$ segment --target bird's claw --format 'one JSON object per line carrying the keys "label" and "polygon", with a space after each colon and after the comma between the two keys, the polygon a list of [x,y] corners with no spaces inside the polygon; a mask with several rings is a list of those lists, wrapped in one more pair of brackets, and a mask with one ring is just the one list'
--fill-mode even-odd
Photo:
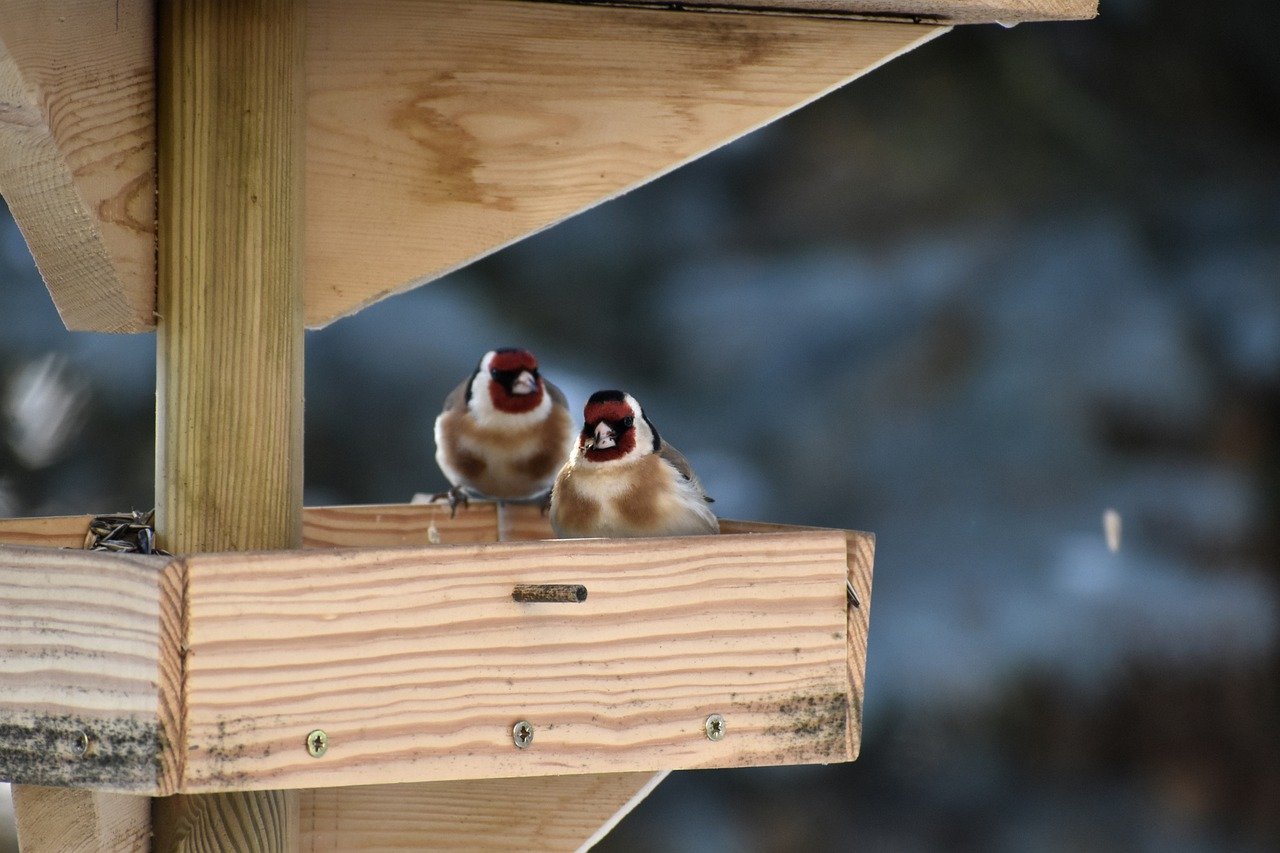
{"label": "bird's claw", "polygon": [[429,501],[433,503],[439,501],[447,499],[450,509],[450,518],[456,518],[456,511],[459,504],[469,507],[469,498],[460,485],[454,485],[449,490],[434,494],[430,497]]}

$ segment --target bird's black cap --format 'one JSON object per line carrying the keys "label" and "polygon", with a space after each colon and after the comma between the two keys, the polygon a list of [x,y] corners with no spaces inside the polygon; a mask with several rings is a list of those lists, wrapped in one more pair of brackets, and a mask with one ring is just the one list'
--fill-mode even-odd
{"label": "bird's black cap", "polygon": [[608,402],[623,402],[625,398],[625,393],[619,390],[600,390],[591,395],[586,405],[591,405]]}

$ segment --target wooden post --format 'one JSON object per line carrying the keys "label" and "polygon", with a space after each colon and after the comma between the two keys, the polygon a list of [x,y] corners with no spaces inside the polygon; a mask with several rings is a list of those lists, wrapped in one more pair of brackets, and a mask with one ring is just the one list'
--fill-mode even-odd
{"label": "wooden post", "polygon": [[[161,546],[175,553],[300,547],[301,542],[303,337],[301,290],[304,70],[304,20],[302,0],[174,0],[160,5],[158,80],[158,299],[156,476],[157,530]],[[263,791],[158,799],[152,814],[157,851],[208,849],[280,851],[297,849],[298,800],[296,792]]]}

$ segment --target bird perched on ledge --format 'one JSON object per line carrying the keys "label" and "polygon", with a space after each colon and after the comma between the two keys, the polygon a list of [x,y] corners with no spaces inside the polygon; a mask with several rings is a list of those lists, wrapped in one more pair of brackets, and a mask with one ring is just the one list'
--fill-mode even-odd
{"label": "bird perched on ledge", "polygon": [[540,375],[536,358],[526,349],[502,348],[485,353],[474,372],[447,396],[442,413],[435,419],[436,461],[452,487],[432,499],[448,498],[452,509],[469,494],[504,500],[532,499],[545,494],[573,447],[573,425],[563,393]]}
{"label": "bird perched on ledge", "polygon": [[711,501],[684,456],[663,440],[634,397],[621,391],[609,390],[594,393],[584,407],[584,424],[573,455],[558,474],[551,495],[550,522],[560,538],[667,536],[718,533],[718,521],[708,505]]}

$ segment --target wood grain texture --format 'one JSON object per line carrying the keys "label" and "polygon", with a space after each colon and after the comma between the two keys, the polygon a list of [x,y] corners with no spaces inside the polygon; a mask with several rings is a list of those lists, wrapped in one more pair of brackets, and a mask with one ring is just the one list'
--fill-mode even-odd
{"label": "wood grain texture", "polygon": [[[314,327],[428,280],[646,182],[804,104],[945,31],[935,24],[1087,18],[1097,13],[1094,0],[692,0],[676,8],[771,14],[677,15],[669,3],[645,0],[594,3],[503,0],[377,0],[371,4],[308,0],[306,173],[310,176],[305,217],[306,321]],[[153,196],[155,152],[153,5],[147,0],[50,4],[8,0],[0,17],[0,184],[69,328],[132,332],[152,328],[155,289]],[[830,16],[926,22],[917,26],[823,19]]]}
{"label": "wood grain texture", "polygon": [[1094,18],[1097,14],[1098,0],[683,0],[678,5],[662,0],[538,0],[544,2],[631,7],[650,7],[669,10],[673,7],[683,11],[775,14],[943,24],[1014,23],[1029,21],[1075,20]]}
{"label": "wood grain texture", "polygon": [[[651,794],[653,790],[669,776],[671,771],[660,771],[651,775],[645,785],[637,790],[630,798],[619,806],[607,819],[600,823],[596,829],[577,849],[578,853],[584,853],[592,848],[607,835],[612,831],[614,827]],[[604,774],[594,774],[600,776]]]}
{"label": "wood grain texture", "polygon": [[[320,326],[375,301],[433,278],[654,178],[786,113],[944,31],[940,28],[761,16],[695,16],[502,0],[377,0],[363,4],[308,0],[306,207],[295,214],[305,221],[306,319]],[[61,197],[47,180],[22,198],[36,199],[48,215],[30,216],[20,201],[14,211],[45,266],[73,256],[71,237],[99,255],[74,264],[67,275],[46,275],[60,305],[78,305],[96,277],[77,273],[113,262],[99,233],[108,214],[125,223],[126,243],[144,266],[120,271],[144,282],[145,306],[121,286],[92,284],[91,308],[76,312],[76,328],[134,330],[151,325],[151,215],[132,199],[150,202],[151,159],[156,143],[149,107],[125,121],[116,103],[89,91],[80,109],[112,122],[100,132],[141,157],[103,160],[108,179],[132,193],[106,207],[78,204],[75,197],[89,194],[76,170],[66,168]],[[123,56],[151,57],[150,33],[129,31],[111,34],[128,45],[103,56],[102,78],[116,80],[132,67]],[[216,130],[209,146],[190,136],[190,157],[205,157],[221,143],[223,155],[238,124],[215,121],[199,131]],[[149,2],[121,0],[122,19],[151,22]],[[37,133],[45,159],[68,159],[57,136]],[[36,117],[28,109],[6,123],[26,138]],[[36,40],[33,48],[58,55],[64,46]],[[244,245],[243,234],[227,233],[222,249]],[[12,173],[19,178],[50,172],[21,167]],[[129,85],[129,96],[150,96],[150,89]],[[85,28],[91,35],[106,25],[95,17]],[[132,319],[112,320],[103,303]],[[81,0],[100,14],[108,7]]]}
{"label": "wood grain texture", "polygon": [[147,853],[151,850],[150,827],[150,803],[146,797],[79,789],[32,786],[15,786],[13,790],[15,813],[17,817],[19,847],[25,853]]}
{"label": "wood grain texture", "polygon": [[376,851],[536,851],[571,851],[588,849],[667,775],[643,772],[557,776],[532,779],[494,779],[387,786],[358,786],[305,790],[301,796],[301,853],[342,853],[349,850]]}
{"label": "wood grain texture", "polygon": [[88,515],[68,516],[24,517],[0,519],[0,543],[47,548],[82,548],[93,516]]}
{"label": "wood grain texture", "polygon": [[[306,316],[308,325],[322,325],[396,292],[421,284],[670,170],[788,112],[943,31],[937,28],[741,16],[731,20],[497,0],[379,0],[370,4],[310,0],[306,69],[308,138],[306,152]],[[75,203],[80,178],[65,169],[65,190],[55,198],[48,181],[26,194],[49,210],[44,218],[15,203],[14,212],[45,267],[71,254],[68,238],[80,233],[87,258],[64,275],[46,275],[60,306],[83,298],[77,270],[111,263],[99,237],[101,215]],[[76,313],[74,328],[136,330],[151,326],[151,273],[143,267],[145,305],[109,279],[89,310]],[[150,159],[156,145],[148,106],[140,120],[116,120],[109,132]],[[110,178],[150,201],[151,164],[125,159],[113,164]],[[132,246],[149,264],[151,238],[147,213],[129,204]],[[120,0],[117,6],[130,21],[151,14],[147,0]],[[148,34],[128,32],[128,52],[149,57],[153,44]],[[58,141],[46,132],[42,157],[59,160]],[[33,120],[28,111],[8,123],[27,136]],[[99,302],[131,317],[127,322],[108,319]],[[91,99],[83,109],[116,115]],[[110,65],[103,76],[123,73]],[[40,50],[60,50],[37,41]]]}
{"label": "wood grain texture", "polygon": [[[848,660],[849,675],[855,698],[850,707],[850,727],[857,732],[862,732],[865,696],[867,653],[868,646],[875,542],[875,534],[859,534],[849,533],[846,537],[849,572],[849,579],[859,602],[858,606],[847,608]],[[860,748],[855,746],[855,758]]]}
{"label": "wood grain texture", "polygon": [[152,812],[156,850],[189,850],[201,853],[283,851],[298,851],[299,795],[297,791],[236,791],[196,796],[172,796],[156,800]]}
{"label": "wood grain texture", "polygon": [[157,343],[157,530],[160,547],[172,552],[297,547],[301,535],[303,327],[301,321],[302,108],[301,73],[303,54],[301,3],[289,0],[238,1],[190,0],[162,5],[159,119],[159,324]]}
{"label": "wood grain texture", "polygon": [[[303,548],[366,547],[392,547],[422,545],[478,544],[503,540],[549,539],[554,536],[545,514],[533,505],[504,505],[478,500],[458,507],[456,515],[451,515],[447,503],[362,505],[304,508],[303,515]],[[93,515],[0,518],[0,543],[55,548],[81,548]]]}
{"label": "wood grain texture", "polygon": [[389,295],[421,284],[658,176],[797,108],[944,31],[940,28],[758,16],[669,15],[639,10],[493,0],[374,0],[356,7],[341,0],[313,0],[309,8],[306,309],[308,326],[321,325]]}
{"label": "wood grain texture", "polygon": [[544,511],[540,506],[527,504],[502,504],[496,508],[498,523],[498,541],[519,541],[555,539],[555,533],[550,524],[549,513]]}
{"label": "wood grain texture", "polygon": [[430,544],[445,545],[554,539],[554,534],[547,515],[538,504],[473,500],[469,504],[459,505],[455,515],[450,512],[447,503],[367,505],[305,508],[303,513],[304,547],[389,547]]}
{"label": "wood grain texture", "polygon": [[[845,530],[848,579],[859,602],[858,606],[847,608],[848,667],[853,699],[849,708],[850,716],[849,725],[851,730],[858,733],[862,730],[862,716],[865,699],[866,671],[875,547],[875,534]],[[720,519],[721,534],[741,534],[774,533],[803,530],[823,530],[819,528],[769,523]],[[854,740],[854,759],[860,750],[860,734]]]}
{"label": "wood grain texture", "polygon": [[[438,779],[459,775],[508,775],[845,760],[859,751],[874,536],[722,519],[723,536],[645,541],[640,551],[626,541],[550,541],[481,546],[499,531],[496,505],[475,501],[452,518],[442,505],[396,505],[311,508],[305,511],[306,546],[331,552],[205,555],[170,561],[159,595],[174,603],[186,589],[196,615],[177,625],[178,604],[158,630],[167,649],[189,643],[188,727],[173,736],[194,763],[160,775],[161,791],[276,784],[297,786]],[[0,520],[0,539],[82,541],[87,518]],[[515,583],[583,583],[591,594],[576,604],[515,604],[510,597]],[[532,504],[501,507],[508,536],[543,540],[550,532],[545,516]],[[701,723],[712,710],[748,727],[751,749],[699,740]],[[536,724],[535,746],[522,754],[510,746],[510,724],[525,716]],[[319,760],[306,756],[302,738],[316,726],[331,734],[331,752]],[[31,549],[0,549],[36,553],[58,567],[65,556],[113,561],[120,556]],[[846,574],[863,606],[846,609],[839,591]],[[174,718],[180,697],[161,693],[160,714]],[[179,683],[175,652],[161,682]],[[527,701],[554,726],[544,731]],[[570,718],[555,718],[569,704]]]}
{"label": "wood grain texture", "polygon": [[4,546],[0,548],[0,773],[4,779],[25,784],[91,787],[107,791],[156,792],[172,774],[171,747],[179,742],[174,715],[163,709],[162,695],[173,690],[174,667],[164,659],[164,625],[181,607],[164,578],[169,563],[164,558]]}
{"label": "wood grain texture", "polygon": [[498,541],[498,509],[495,503],[473,501],[465,505],[459,505],[455,514],[451,514],[447,502],[436,503],[342,506],[303,509],[303,548],[367,547],[384,547],[476,544]]}
{"label": "wood grain texture", "polygon": [[[158,81],[158,261],[156,525],[158,546],[173,552],[299,547],[301,543],[303,338],[301,277],[304,151],[303,75],[305,44],[303,0],[175,0],[160,6]],[[216,797],[173,797],[157,802],[153,811],[154,846],[160,851],[288,851],[297,846],[297,792],[232,790]],[[190,655],[180,673],[183,744],[189,741]],[[189,600],[175,639],[185,650],[192,626]]]}
{"label": "wood grain texture", "polygon": [[[516,543],[443,548],[188,556],[187,754],[185,786],[188,790],[329,785],[848,760],[857,736],[847,725],[850,704],[844,597],[846,541],[839,531],[644,541],[590,540]],[[582,604],[520,605],[510,599],[515,583],[583,582],[591,593]],[[706,739],[702,722],[713,711],[729,719],[730,735],[718,743]],[[328,732],[330,749],[320,760],[307,755],[303,739],[315,727]],[[527,718],[537,730],[532,749],[515,750],[510,726]]]}
{"label": "wood grain texture", "polygon": [[142,2],[105,3],[98,0],[67,0],[55,4],[30,0],[5,0],[0,3],[0,189],[29,246],[65,324],[72,330],[137,331],[152,328],[155,292],[154,191],[154,31],[151,4]]}

